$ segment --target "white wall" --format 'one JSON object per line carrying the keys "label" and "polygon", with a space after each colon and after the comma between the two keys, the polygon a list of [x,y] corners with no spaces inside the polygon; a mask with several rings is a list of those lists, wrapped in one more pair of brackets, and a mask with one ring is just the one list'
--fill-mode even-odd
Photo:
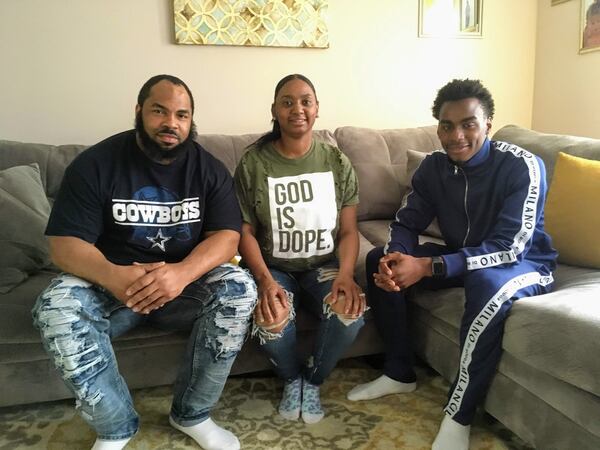
{"label": "white wall", "polygon": [[532,127],[538,131],[562,134],[569,134],[600,138],[600,90],[597,85],[600,74],[600,50],[578,55],[580,26],[580,1],[573,0],[550,7],[550,1],[539,0],[538,10],[537,53]]}
{"label": "white wall", "polygon": [[0,6],[0,138],[33,142],[90,144],[132,126],[137,91],[146,79],[157,73],[170,73],[180,77],[190,85],[198,105],[195,118],[200,133],[234,133],[267,131],[270,119],[269,110],[275,84],[284,75],[294,72],[305,73],[315,83],[321,104],[318,128],[333,128],[344,125],[387,128],[427,125],[433,123],[430,107],[437,90],[453,77],[481,78],[494,95],[497,105],[495,129],[509,122],[530,127],[532,114],[537,2],[530,0],[484,0],[483,39],[417,39],[418,0],[385,0],[369,1],[329,0],[330,49],[297,49],[174,45],[171,0],[26,0],[12,1],[2,0]]}

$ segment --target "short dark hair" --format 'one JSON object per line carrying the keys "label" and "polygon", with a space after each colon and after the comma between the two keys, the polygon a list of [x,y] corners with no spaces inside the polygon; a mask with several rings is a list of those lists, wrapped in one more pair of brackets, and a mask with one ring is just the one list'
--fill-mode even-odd
{"label": "short dark hair", "polygon": [[161,75],[156,75],[147,80],[142,87],[139,92],[137,100],[137,104],[142,107],[145,100],[149,97],[151,88],[155,85],[161,81],[165,80],[175,85],[184,87],[189,96],[191,104],[192,114],[193,114],[195,106],[193,96],[190,90],[186,84],[182,80],[177,77],[171,75],[163,74],[159,74]]}
{"label": "short dark hair", "polygon": [[432,109],[433,117],[439,121],[440,109],[444,103],[450,101],[457,101],[469,98],[477,98],[479,101],[487,117],[492,119],[495,111],[494,102],[490,92],[483,85],[480,80],[464,79],[454,79],[439,90],[433,104]]}
{"label": "short dark hair", "polygon": [[[274,117],[272,120],[273,124],[272,130],[263,135],[252,144],[258,148],[261,148],[265,146],[269,143],[278,140],[281,136],[281,132],[280,125]],[[305,76],[301,74],[290,74],[281,79],[276,85],[274,95],[274,101],[275,101],[279,92],[285,84],[294,79],[298,79],[306,83],[312,90],[316,98],[316,91],[312,82]]]}

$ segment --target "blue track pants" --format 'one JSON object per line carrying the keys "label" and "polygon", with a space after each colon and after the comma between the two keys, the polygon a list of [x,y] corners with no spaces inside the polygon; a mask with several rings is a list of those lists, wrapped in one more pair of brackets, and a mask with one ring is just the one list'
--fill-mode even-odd
{"label": "blue track pants", "polygon": [[[464,286],[466,301],[460,327],[460,363],[457,376],[449,391],[448,400],[444,410],[457,422],[468,426],[472,421],[478,404],[484,397],[491,382],[501,355],[504,324],[514,301],[520,298],[543,294],[551,291],[552,275],[545,266],[535,262],[525,260],[507,267],[496,267],[474,270],[461,277],[438,280],[428,278],[421,281],[420,285],[428,289],[437,289]],[[384,341],[386,358],[383,372],[391,378],[403,382],[412,382],[416,380],[413,364],[413,352],[409,333],[405,291],[387,292],[375,286],[372,275],[377,271],[378,261],[383,255],[383,248],[379,247],[372,250],[367,257],[368,304],[372,307],[377,327]],[[425,244],[415,248],[413,255],[417,257],[440,255],[452,252],[445,247],[433,244]]]}

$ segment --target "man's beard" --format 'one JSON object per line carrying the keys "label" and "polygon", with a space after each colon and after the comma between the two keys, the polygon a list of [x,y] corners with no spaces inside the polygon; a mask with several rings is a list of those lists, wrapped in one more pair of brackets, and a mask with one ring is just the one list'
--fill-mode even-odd
{"label": "man's beard", "polygon": [[[186,152],[188,145],[196,138],[196,127],[193,121],[191,125],[188,137],[182,142],[171,148],[164,148],[159,143],[152,139],[150,135],[145,131],[141,111],[136,114],[135,121],[135,129],[141,143],[143,152],[152,160],[158,163],[167,164],[175,160]],[[176,136],[175,132],[167,127],[164,127],[159,130],[160,133],[170,133]]]}

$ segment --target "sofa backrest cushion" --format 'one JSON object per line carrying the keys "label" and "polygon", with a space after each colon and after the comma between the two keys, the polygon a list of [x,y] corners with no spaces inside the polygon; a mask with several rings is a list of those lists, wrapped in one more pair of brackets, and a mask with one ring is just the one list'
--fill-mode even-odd
{"label": "sofa backrest cushion", "polygon": [[360,203],[358,209],[358,220],[390,219],[394,216],[409,185],[407,172],[408,160],[407,149],[428,152],[441,148],[436,132],[437,126],[426,127],[386,130],[376,130],[367,128],[349,127],[342,127],[337,129],[334,134],[340,148],[350,159],[357,173],[359,181]]}
{"label": "sofa backrest cushion", "polygon": [[[87,147],[83,145],[53,145],[0,140],[0,170],[15,166],[37,163],[40,169],[40,174],[47,196],[52,200],[56,196],[66,168],[77,155]],[[223,162],[232,174],[242,154],[246,151],[246,147],[258,139],[263,133],[240,135],[210,134],[198,135],[196,140],[208,151]],[[314,138],[337,146],[335,139],[331,131],[327,130],[314,130]]]}
{"label": "sofa backrest cushion", "polygon": [[249,145],[259,138],[261,134],[230,135],[220,134],[199,134],[196,139],[208,152],[223,162],[232,175],[235,170],[237,164]]}
{"label": "sofa backrest cushion", "polygon": [[558,153],[561,152],[587,159],[600,160],[600,140],[596,139],[565,135],[548,134],[538,132],[512,125],[508,125],[503,127],[493,135],[493,139],[508,142],[519,146],[541,157],[545,164],[547,173],[547,179],[549,186],[552,179]]}
{"label": "sofa backrest cushion", "polygon": [[86,146],[80,145],[61,145],[57,146],[53,145],[26,143],[4,140],[0,140],[0,170],[15,166],[28,165],[34,163],[38,164],[43,185],[47,196],[52,199],[56,196],[66,168],[75,157],[78,154],[86,148]]}
{"label": "sofa backrest cushion", "polygon": [[29,273],[34,273],[50,264],[50,259],[44,232],[50,211],[50,206],[44,191],[38,164],[34,163],[28,165],[22,165],[0,170],[0,226],[2,233],[0,240],[0,293],[6,293],[26,278]]}
{"label": "sofa backrest cushion", "polygon": [[[199,134],[196,139],[204,148],[214,156],[223,162],[232,175],[241,157],[246,151],[248,146],[257,140],[263,133],[256,133],[254,134],[235,135],[213,134]],[[315,140],[319,140],[337,146],[334,136],[329,130],[315,130],[313,134]]]}

